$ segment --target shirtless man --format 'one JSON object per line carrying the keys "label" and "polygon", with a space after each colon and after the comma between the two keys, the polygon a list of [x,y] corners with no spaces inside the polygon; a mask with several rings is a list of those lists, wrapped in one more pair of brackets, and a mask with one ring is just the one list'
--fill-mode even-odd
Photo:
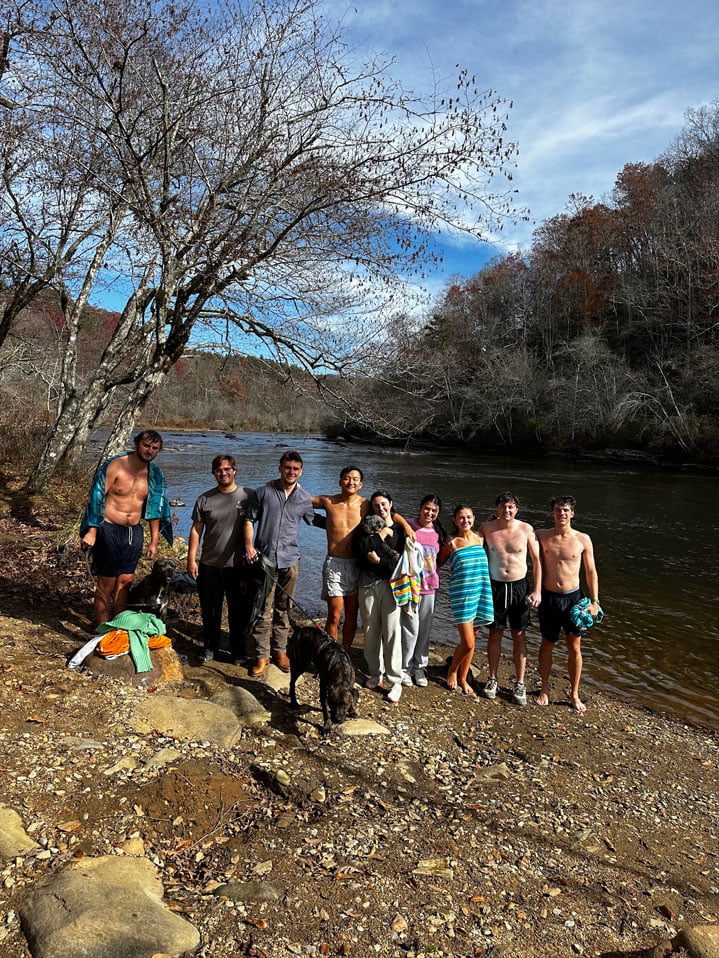
{"label": "shirtless man", "polygon": [[536,701],[538,705],[549,705],[549,685],[554,646],[562,628],[565,633],[568,655],[568,668],[571,686],[570,698],[575,711],[582,713],[587,710],[578,693],[582,667],[581,638],[584,630],[573,624],[569,617],[570,609],[584,597],[580,588],[580,569],[583,568],[591,603],[587,610],[593,616],[597,615],[599,607],[599,587],[592,542],[589,536],[572,528],[571,522],[576,502],[573,496],[556,496],[550,502],[555,527],[537,532],[539,542],[543,576],[539,623],[542,638],[539,656],[541,691]]}
{"label": "shirtless man", "polygon": [[[360,570],[353,553],[353,532],[370,511],[370,501],[358,494],[363,482],[363,471],[357,466],[346,466],[340,473],[339,485],[341,490],[340,494],[312,496],[312,507],[326,512],[325,525],[328,543],[328,552],[323,567],[322,578],[323,582],[322,595],[327,602],[328,610],[325,631],[333,638],[337,638],[340,620],[344,608],[344,621],[342,629],[342,643],[345,650],[350,651],[356,634],[358,615],[358,587]],[[403,517],[395,513],[393,519],[413,541],[417,535]]]}
{"label": "shirtless man", "polygon": [[[513,642],[513,657],[517,679],[513,691],[513,701],[520,706],[526,705],[527,698],[524,680],[527,660],[526,641],[526,630],[530,623],[530,608],[538,608],[541,596],[542,574],[538,543],[533,526],[516,518],[521,503],[513,493],[503,493],[495,499],[497,518],[484,523],[480,528],[488,558],[494,606],[494,620],[489,627],[488,652],[489,678],[485,685],[483,694],[486,698],[495,699],[498,687],[497,674],[499,665],[503,632],[508,620]],[[527,578],[527,555],[532,560],[534,587],[531,593]]]}
{"label": "shirtless man", "polygon": [[346,651],[350,651],[357,630],[359,568],[353,554],[353,532],[369,511],[369,501],[358,494],[364,481],[362,470],[354,466],[348,466],[341,470],[339,482],[341,493],[333,495],[312,496],[312,507],[325,511],[328,549],[322,572],[322,596],[327,601],[328,609],[325,631],[336,640],[343,610],[342,644]]}
{"label": "shirtless man", "polygon": [[94,613],[96,624],[106,623],[125,609],[133,575],[143,549],[143,530],[139,520],[147,519],[150,530],[150,542],[146,554],[153,560],[157,554],[160,531],[171,545],[173,537],[168,498],[163,474],[153,461],[162,447],[162,438],[155,430],[145,430],[134,438],[135,451],[114,457],[98,466],[80,527],[81,545],[84,550],[92,549],[92,572],[97,578],[94,600]]}

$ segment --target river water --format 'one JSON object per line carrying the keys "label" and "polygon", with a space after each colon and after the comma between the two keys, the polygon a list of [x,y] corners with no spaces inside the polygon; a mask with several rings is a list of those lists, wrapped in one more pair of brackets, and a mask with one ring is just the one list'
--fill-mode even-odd
{"label": "river water", "polygon": [[[486,517],[498,492],[513,491],[522,501],[521,517],[538,528],[551,526],[548,501],[553,494],[570,494],[578,498],[574,526],[593,537],[605,621],[588,632],[583,642],[584,658],[583,686],[588,697],[592,687],[609,689],[634,703],[649,706],[713,728],[719,728],[717,701],[719,636],[716,549],[719,526],[719,477],[695,472],[657,470],[643,466],[589,463],[554,459],[527,461],[514,458],[470,456],[460,451],[395,450],[366,445],[341,446],[313,436],[254,433],[240,433],[230,440],[219,432],[164,432],[165,447],[157,459],[166,474],[171,497],[186,504],[174,508],[177,535],[189,536],[191,508],[198,494],[214,485],[209,466],[214,455],[224,451],[236,456],[239,482],[253,488],[276,476],[279,457],[285,449],[299,448],[304,460],[303,486],[313,495],[337,492],[340,469],[349,463],[359,465],[365,476],[363,493],[368,496],[378,487],[392,492],[397,510],[407,518],[416,516],[420,498],[431,491],[443,499],[443,524],[451,529],[451,509],[459,502],[471,505],[479,519]],[[297,600],[307,612],[323,621],[324,605],[320,598],[320,571],[327,544],[323,530],[303,526],[300,535],[302,558]],[[449,644],[456,642],[443,583],[434,627],[436,638]],[[535,664],[540,637],[534,625],[528,633],[529,659]],[[565,674],[566,654],[561,639],[555,655],[555,671]],[[553,684],[555,695],[565,684],[555,677]],[[503,651],[510,653],[511,640],[506,632]],[[509,662],[502,666],[506,679],[513,668]]]}

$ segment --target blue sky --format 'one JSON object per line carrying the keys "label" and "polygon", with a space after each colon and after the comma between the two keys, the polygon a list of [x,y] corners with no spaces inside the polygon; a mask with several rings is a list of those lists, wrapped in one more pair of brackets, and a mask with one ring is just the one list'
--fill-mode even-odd
{"label": "blue sky", "polygon": [[[361,50],[387,53],[397,60],[392,72],[407,86],[418,91],[430,84],[430,67],[443,77],[454,77],[457,63],[476,75],[478,84],[514,101],[509,132],[520,148],[515,184],[519,189],[519,202],[530,209],[533,222],[504,227],[499,252],[528,246],[535,224],[564,210],[571,193],[587,194],[599,200],[611,191],[616,175],[627,162],[653,161],[669,146],[683,126],[685,110],[719,98],[719,8],[715,0],[507,0],[413,0],[409,3],[369,0],[346,7],[344,0],[330,0],[330,8]],[[487,257],[487,248],[466,241],[445,247],[445,262],[426,286],[438,292],[453,274],[472,275]]]}

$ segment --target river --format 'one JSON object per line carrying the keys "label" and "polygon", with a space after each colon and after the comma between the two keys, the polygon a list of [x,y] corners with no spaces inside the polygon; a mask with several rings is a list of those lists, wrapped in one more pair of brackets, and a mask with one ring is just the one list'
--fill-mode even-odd
{"label": "river", "polygon": [[[314,436],[238,432],[236,439],[227,439],[222,432],[164,432],[165,447],[158,458],[168,481],[171,497],[186,504],[174,508],[177,535],[188,537],[191,508],[197,495],[214,484],[209,462],[217,452],[230,452],[238,461],[238,482],[253,488],[276,476],[279,457],[285,449],[298,448],[304,459],[303,486],[313,494],[338,492],[339,469],[348,464],[358,464],[364,472],[364,495],[382,487],[392,492],[397,510],[407,518],[415,516],[421,496],[431,491],[443,500],[442,520],[449,530],[453,505],[460,502],[471,505],[480,518],[487,516],[497,493],[511,489],[522,502],[520,517],[539,528],[551,525],[548,500],[559,492],[578,498],[574,526],[593,537],[605,622],[589,631],[583,641],[584,661],[583,686],[589,698],[591,687],[608,689],[633,703],[648,706],[718,730],[717,700],[719,635],[716,546],[719,527],[719,477],[710,474],[636,466],[551,459],[528,461],[506,457],[478,457],[450,450],[404,452],[367,445],[341,446]],[[323,530],[302,526],[300,537],[302,557],[297,599],[307,612],[323,621],[324,604],[320,598],[320,573],[326,542]],[[443,585],[435,621],[436,638],[453,644],[455,634]],[[528,632],[529,659],[536,664],[539,636],[535,625]],[[555,671],[564,673],[566,655],[561,639],[555,655]],[[513,666],[507,662],[499,676],[507,681]],[[506,632],[502,651],[509,654],[512,640]],[[556,695],[560,682],[555,678],[552,683]]]}

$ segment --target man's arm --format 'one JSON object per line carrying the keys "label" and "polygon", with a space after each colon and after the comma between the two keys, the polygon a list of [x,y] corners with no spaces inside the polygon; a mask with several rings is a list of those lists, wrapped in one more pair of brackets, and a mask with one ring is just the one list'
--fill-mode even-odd
{"label": "man's arm", "polygon": [[302,519],[306,524],[311,526],[315,524],[316,515],[314,511],[314,504],[311,496],[309,501],[308,506],[302,516]]}
{"label": "man's arm", "polygon": [[535,608],[539,607],[541,600],[542,574],[542,566],[538,540],[534,530],[530,525],[527,537],[527,550],[532,564],[534,588],[528,597],[530,605]]}
{"label": "man's arm", "polygon": [[94,547],[96,540],[97,528],[104,522],[106,478],[110,460],[99,465],[94,475],[88,498],[82,518],[80,531],[81,537],[81,545],[84,550]]}
{"label": "man's arm", "polygon": [[97,526],[90,526],[81,538],[81,547],[86,550],[95,546],[97,531]]}
{"label": "man's arm", "polygon": [[254,562],[258,559],[258,554],[253,544],[253,539],[254,527],[252,522],[248,520],[245,520],[243,533],[244,537],[245,551],[246,558],[248,562]]}
{"label": "man's arm", "polygon": [[147,549],[147,554],[149,558],[154,560],[158,552],[160,525],[160,518],[147,519],[150,531],[150,542]]}
{"label": "man's arm", "polygon": [[588,610],[592,616],[596,616],[599,608],[599,591],[598,574],[596,568],[593,549],[593,545],[590,536],[584,535],[584,550],[582,556],[582,560],[587,588],[591,602]]}
{"label": "man's arm", "polygon": [[416,541],[416,532],[400,514],[395,512],[392,516],[393,521],[401,527],[406,537],[412,541]]}
{"label": "man's arm", "polygon": [[193,579],[197,578],[198,573],[197,554],[202,533],[205,525],[199,521],[197,521],[192,523],[191,531],[189,536],[187,562],[186,566],[188,575]]}

